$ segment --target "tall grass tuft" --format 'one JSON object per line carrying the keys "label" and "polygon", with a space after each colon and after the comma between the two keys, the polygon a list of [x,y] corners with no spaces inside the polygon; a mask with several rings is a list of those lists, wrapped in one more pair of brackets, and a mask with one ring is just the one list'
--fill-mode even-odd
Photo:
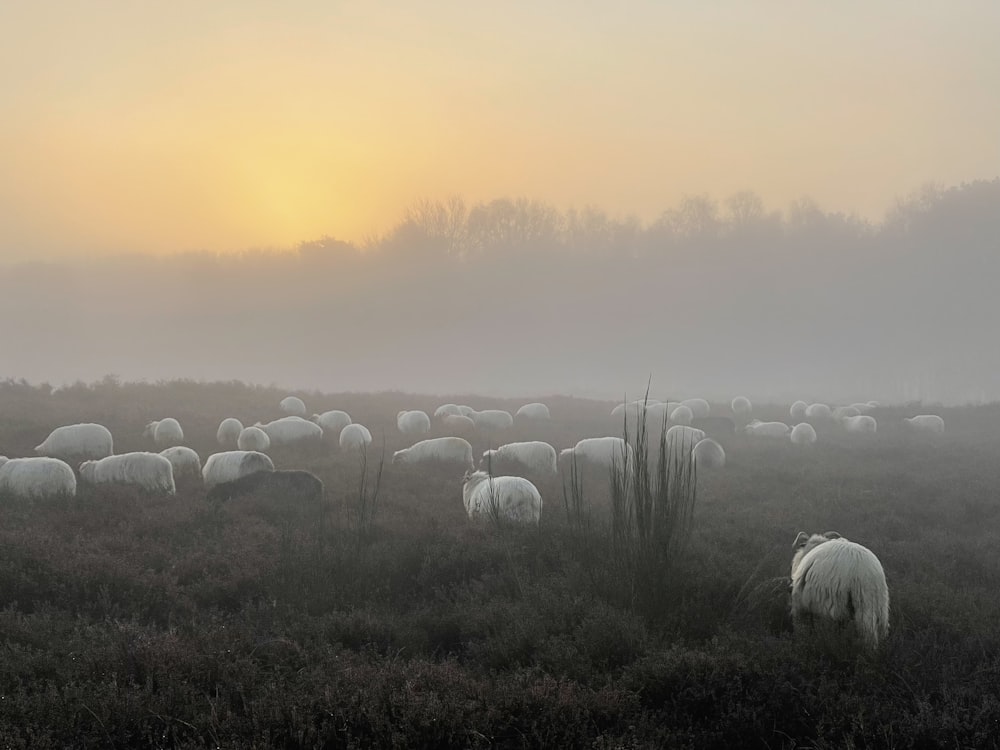
{"label": "tall grass tuft", "polygon": [[357,491],[350,499],[348,513],[350,526],[359,542],[370,541],[374,535],[375,521],[379,505],[381,482],[385,459],[385,442],[383,437],[382,451],[380,456],[373,483],[369,478],[368,447],[364,446],[360,453],[360,473]]}

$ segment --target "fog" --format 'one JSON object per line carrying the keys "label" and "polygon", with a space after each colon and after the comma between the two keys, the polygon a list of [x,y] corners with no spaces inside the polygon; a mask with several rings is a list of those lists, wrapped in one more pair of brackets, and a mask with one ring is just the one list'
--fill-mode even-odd
{"label": "fog", "polygon": [[478,393],[502,396],[561,394],[614,398],[639,395],[649,379],[653,396],[849,401],[855,399],[960,403],[1000,399],[999,295],[1000,179],[948,188],[924,188],[896,205],[878,224],[828,211],[806,199],[776,212],[749,191],[719,200],[706,196],[688,197],[649,225],[593,209],[564,212],[527,198],[468,204],[459,199],[417,202],[393,230],[361,247],[327,238],[304,243],[293,252],[196,253],[0,265],[0,310],[3,314],[0,376],[54,384],[101,378],[231,380],[331,391],[401,390],[441,394]]}

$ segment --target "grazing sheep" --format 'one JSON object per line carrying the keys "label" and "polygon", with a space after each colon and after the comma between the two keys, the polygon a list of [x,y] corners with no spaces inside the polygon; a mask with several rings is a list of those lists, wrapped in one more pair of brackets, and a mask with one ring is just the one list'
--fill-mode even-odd
{"label": "grazing sheep", "polygon": [[817,439],[817,435],[815,430],[811,424],[803,422],[793,426],[790,435],[790,439],[793,444],[802,445],[810,445],[816,443]]}
{"label": "grazing sheep", "polygon": [[475,422],[469,417],[459,414],[447,414],[442,419],[442,426],[451,432],[462,435],[471,434],[475,429]]}
{"label": "grazing sheep", "polygon": [[550,413],[548,408],[544,403],[534,402],[521,406],[516,412],[515,417],[521,417],[526,419],[541,420],[550,420]]}
{"label": "grazing sheep", "polygon": [[791,418],[801,420],[807,416],[808,404],[800,400],[796,400],[791,406],[789,412]]}
{"label": "grazing sheep", "polygon": [[161,492],[173,496],[176,490],[171,461],[158,453],[142,452],[131,452],[111,456],[98,460],[85,461],[79,466],[80,479],[90,484],[115,484],[134,485],[148,492]]}
{"label": "grazing sheep", "polygon": [[343,428],[352,423],[352,419],[348,413],[340,410],[330,410],[319,414],[315,414],[311,417],[311,421],[319,425],[323,431],[324,435],[339,435]]}
{"label": "grazing sheep", "polygon": [[465,405],[458,405],[459,412],[461,415],[473,418],[476,413],[476,410],[469,406]]}
{"label": "grazing sheep", "polygon": [[614,407],[611,412],[612,418],[622,418],[628,409],[630,419],[638,418],[647,408],[660,405],[662,402],[658,400],[650,398],[649,399],[643,398],[621,403]]}
{"label": "grazing sheep", "polygon": [[[646,407],[644,414],[647,433],[662,430],[663,426],[669,421],[669,417],[671,410],[668,404],[660,402],[651,404]],[[638,423],[641,413],[636,415],[636,422]]]}
{"label": "grazing sheep", "polygon": [[266,424],[257,423],[253,425],[265,432],[269,438],[271,448],[306,441],[313,441],[318,442],[322,440],[323,434],[322,428],[317,424],[298,416],[287,416],[270,422]]}
{"label": "grazing sheep", "polygon": [[44,456],[68,459],[100,459],[113,454],[113,442],[111,432],[102,425],[91,423],[83,423],[59,427],[53,430],[41,444],[35,447],[35,451]]}
{"label": "grazing sheep", "polygon": [[160,455],[168,459],[173,467],[173,474],[175,481],[187,477],[201,478],[201,463],[199,455],[191,448],[180,446],[172,446],[161,451]]}
{"label": "grazing sheep", "polygon": [[224,482],[229,482],[258,471],[274,471],[273,461],[266,455],[256,451],[239,450],[215,453],[209,456],[202,469],[202,475],[206,486],[210,488]]}
{"label": "grazing sheep", "polygon": [[414,435],[423,434],[430,431],[431,427],[430,419],[425,412],[418,410],[414,410],[408,411],[404,410],[397,413],[397,426],[400,432],[405,435]]}
{"label": "grazing sheep", "polygon": [[237,419],[229,417],[222,420],[218,428],[216,437],[219,444],[225,447],[236,445],[240,434],[244,428],[243,424]]}
{"label": "grazing sheep", "polygon": [[502,410],[490,409],[474,413],[472,418],[478,430],[493,431],[507,429],[513,425],[513,417],[509,412]]}
{"label": "grazing sheep", "polygon": [[495,475],[510,472],[523,472],[540,475],[555,475],[557,471],[557,458],[555,449],[549,443],[538,441],[525,441],[505,444],[494,450],[488,450],[483,453],[479,468]]}
{"label": "grazing sheep", "polygon": [[937,415],[918,415],[913,417],[903,419],[903,422],[916,431],[931,434],[943,434],[945,428],[943,418]]}
{"label": "grazing sheep", "polygon": [[682,403],[682,404],[671,411],[670,416],[670,421],[676,425],[689,426],[694,418],[694,413],[690,407]]}
{"label": "grazing sheep", "polygon": [[243,428],[237,439],[237,446],[240,451],[267,451],[270,447],[271,442],[269,436],[261,428],[254,426]]}
{"label": "grazing sheep", "polygon": [[887,636],[889,625],[889,592],[881,563],[872,552],[863,546],[843,538],[835,532],[809,535],[800,531],[794,543],[795,552],[791,568],[791,608],[796,627],[816,616],[838,622],[853,621],[860,635],[868,647],[874,649]]}
{"label": "grazing sheep", "polygon": [[357,423],[353,423],[344,427],[339,436],[339,444],[342,450],[360,450],[371,444],[372,438],[370,431],[363,425]]}
{"label": "grazing sheep", "polygon": [[752,412],[752,404],[746,397],[738,396],[731,401],[731,409],[736,416],[742,419],[748,418]]}
{"label": "grazing sheep", "polygon": [[624,459],[626,466],[632,466],[634,452],[632,446],[627,444],[622,437],[599,437],[582,439],[572,448],[565,449],[560,452],[558,462],[564,469],[572,465],[574,461],[590,464],[599,468],[610,469],[614,465],[622,468]]}
{"label": "grazing sheep", "polygon": [[466,472],[463,484],[463,501],[469,518],[486,517],[509,522],[539,525],[542,507],[542,499],[535,485],[525,478],[512,476],[492,477],[484,471]]}
{"label": "grazing sheep", "polygon": [[832,418],[832,411],[828,405],[821,403],[813,403],[808,406],[805,413],[805,417],[813,419],[825,419]]}
{"label": "grazing sheep", "polygon": [[852,406],[839,406],[832,410],[832,418],[837,421],[840,421],[844,419],[861,415],[861,411]]}
{"label": "grazing sheep", "polygon": [[841,422],[847,432],[852,433],[872,434],[876,432],[877,428],[877,423],[875,419],[868,415],[859,415],[842,418]]}
{"label": "grazing sheep", "polygon": [[76,477],[71,467],[61,459],[45,457],[7,459],[0,463],[0,495],[8,494],[15,497],[29,499],[62,496],[74,497],[76,493],[77,485]]}
{"label": "grazing sheep", "polygon": [[463,413],[461,408],[456,404],[448,403],[440,406],[435,410],[434,415],[435,418],[440,419],[449,416],[465,416]]}
{"label": "grazing sheep", "polygon": [[156,420],[148,423],[145,428],[142,436],[148,439],[151,438],[157,446],[173,446],[182,444],[184,440],[183,431],[178,421],[173,418],[167,418],[160,420]]}
{"label": "grazing sheep", "polygon": [[720,469],[724,467],[726,462],[726,457],[725,452],[721,445],[716,441],[710,438],[704,438],[695,445],[692,453],[692,457],[696,467],[700,469]]}
{"label": "grazing sheep", "polygon": [[762,422],[758,420],[754,420],[744,428],[744,432],[748,435],[759,437],[784,437],[789,434],[790,428],[786,423],[776,421],[766,422]]}
{"label": "grazing sheep", "polygon": [[710,412],[710,405],[705,399],[699,398],[693,398],[689,399],[685,399],[680,404],[687,407],[691,410],[693,418],[705,418],[709,416]]}
{"label": "grazing sheep", "polygon": [[301,417],[305,417],[307,411],[304,403],[300,398],[292,396],[286,396],[279,404],[281,410],[288,415]]}
{"label": "grazing sheep", "polygon": [[308,471],[296,470],[258,470],[237,479],[216,484],[207,494],[207,499],[211,501],[227,501],[237,497],[260,494],[278,498],[283,501],[319,503],[324,499],[324,485],[320,479]]}
{"label": "grazing sheep", "polygon": [[474,467],[471,443],[459,437],[440,437],[420,441],[409,447],[396,451],[393,455],[392,464],[412,464],[424,462],[456,462],[462,464],[467,470]]}
{"label": "grazing sheep", "polygon": [[687,464],[696,445],[707,437],[703,431],[686,425],[674,425],[668,429],[665,438],[665,448],[668,465],[679,467]]}

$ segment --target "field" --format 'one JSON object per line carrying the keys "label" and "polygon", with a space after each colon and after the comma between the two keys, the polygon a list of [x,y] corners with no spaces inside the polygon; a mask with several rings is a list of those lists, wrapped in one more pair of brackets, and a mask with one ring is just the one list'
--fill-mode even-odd
{"label": "field", "polygon": [[[514,410],[521,402],[463,396],[298,393],[312,411],[341,408],[373,430],[365,504],[359,497],[361,462],[330,447],[272,453],[278,468],[307,468],[325,481],[328,502],[322,507],[296,507],[260,497],[209,504],[203,487],[181,485],[175,498],[83,487],[75,499],[29,502],[0,497],[0,747],[491,747],[696,748],[995,747],[1000,732],[1000,407],[929,409],[944,416],[949,433],[941,440],[903,433],[898,420],[915,409],[880,409],[878,435],[850,438],[829,425],[810,450],[758,437],[724,436],[728,467],[699,476],[692,532],[667,565],[630,587],[603,530],[609,501],[606,476],[584,476],[590,531],[568,518],[561,480],[538,482],[545,504],[538,530],[470,523],[464,514],[459,473],[437,467],[391,467],[391,452],[410,443],[395,431],[396,411],[452,402]],[[282,390],[229,383],[120,384],[112,379],[55,391],[10,381],[0,385],[0,455],[27,456],[55,425],[97,421],[112,429],[118,452],[151,448],[140,435],[147,420],[174,415],[203,459],[216,449],[215,429],[224,416],[249,422],[275,418]],[[798,531],[837,531],[875,551],[885,568],[891,595],[891,636],[873,656],[858,650],[850,632],[793,633],[787,610],[787,579],[794,538]],[[537,439],[565,448],[583,437],[621,434],[608,403],[551,397],[552,424],[514,427],[502,440]],[[372,494],[383,441],[387,459],[377,497]],[[760,418],[785,419],[785,406],[758,408]],[[472,441],[477,454],[491,445],[481,436]]]}

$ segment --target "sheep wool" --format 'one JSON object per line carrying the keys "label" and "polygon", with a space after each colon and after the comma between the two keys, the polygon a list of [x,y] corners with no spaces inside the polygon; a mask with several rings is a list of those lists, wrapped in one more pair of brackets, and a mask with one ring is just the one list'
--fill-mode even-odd
{"label": "sheep wool", "polygon": [[22,458],[6,459],[0,462],[0,495],[7,494],[15,497],[27,499],[63,496],[73,497],[76,493],[77,483],[76,477],[71,467],[60,459],[47,457]]}
{"label": "sheep wool", "polygon": [[113,453],[113,442],[111,432],[102,425],[91,423],[83,423],[59,427],[53,430],[41,444],[35,447],[35,451],[44,456],[80,460],[105,458]]}
{"label": "sheep wool", "polygon": [[510,472],[524,472],[543,476],[557,474],[557,457],[554,447],[542,441],[526,441],[505,444],[496,449],[484,451],[480,463],[480,469],[495,475]]}
{"label": "sheep wool", "polygon": [[463,485],[463,500],[466,511],[470,519],[485,517],[508,522],[539,525],[542,507],[542,498],[535,485],[525,478],[512,476],[492,477],[484,471],[466,472]]}
{"label": "sheep wool", "polygon": [[395,452],[392,459],[392,464],[413,464],[425,462],[448,462],[461,464],[465,468],[470,470],[473,466],[473,454],[471,444],[467,441],[458,437],[441,437],[420,441],[409,447]]}
{"label": "sheep wool", "polygon": [[98,460],[86,461],[81,464],[79,469],[81,479],[90,484],[114,484],[133,485],[149,492],[160,492],[170,495],[176,494],[172,463],[167,458],[157,453],[143,452],[131,452],[111,456]]}

